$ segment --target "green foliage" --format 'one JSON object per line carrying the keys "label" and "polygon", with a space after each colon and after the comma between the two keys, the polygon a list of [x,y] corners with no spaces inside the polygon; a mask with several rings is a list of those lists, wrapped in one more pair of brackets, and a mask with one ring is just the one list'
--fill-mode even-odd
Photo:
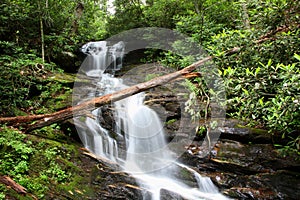
{"label": "green foliage", "polygon": [[[208,111],[208,110],[202,107],[200,110],[199,105],[199,101],[198,97],[199,93],[199,89],[192,82],[186,81],[186,85],[190,91],[189,99],[185,102],[185,112],[189,113],[191,116],[193,121],[198,121],[204,115],[201,115],[201,112],[203,112],[207,113]],[[207,118],[207,116],[205,113],[205,117]]]}
{"label": "green foliage", "polygon": [[[289,137],[289,141],[290,140],[286,145],[276,144],[274,145],[279,148],[279,153],[280,151],[281,155],[285,157],[291,155],[295,155],[295,154],[299,156],[300,156],[300,150],[299,152],[300,146],[300,136],[299,136],[295,138],[293,137]],[[298,159],[299,161],[299,158]]]}
{"label": "green foliage", "polygon": [[[61,142],[56,142],[52,140],[40,139],[33,136],[28,136],[17,130],[2,126],[0,129],[0,175],[6,175],[11,177],[15,181],[27,189],[28,192],[40,198],[44,197],[45,194],[50,188],[73,181],[73,174],[77,172],[78,168],[70,161],[72,156],[76,155],[74,146]],[[36,131],[35,134],[42,134],[46,137],[53,137],[54,132],[57,135],[62,134],[57,125],[54,125],[43,131]],[[1,196],[8,193],[0,193]],[[65,137],[63,141],[67,141]]]}
{"label": "green foliage", "polygon": [[110,16],[108,19],[106,29],[108,33],[109,36],[114,35],[126,30],[129,30],[134,28],[145,27],[148,25],[145,21],[143,11],[143,7],[140,1],[130,0],[115,0],[114,3],[115,7],[115,11],[114,15]]}
{"label": "green foliage", "polygon": [[185,15],[191,11],[189,10],[193,7],[191,3],[181,0],[164,0],[148,2],[146,5],[143,5],[141,1],[129,0],[117,0],[113,2],[116,7],[116,11],[108,20],[106,28],[109,35],[113,35],[129,29],[144,27],[154,27],[175,28],[175,25],[178,18],[175,16],[181,15]]}
{"label": "green foliage", "polygon": [[0,129],[0,156],[1,160],[0,165],[0,174],[7,175],[11,177],[18,183],[27,188],[28,192],[34,192],[40,197],[42,197],[41,193],[45,190],[45,186],[30,178],[28,175],[30,168],[30,160],[34,155],[36,153],[36,149],[32,147],[32,141],[27,140],[27,136],[16,130],[11,129],[3,125]]}
{"label": "green foliage", "polygon": [[176,16],[178,15],[182,16],[187,14],[192,6],[192,3],[190,2],[185,1],[181,0],[163,0],[159,1],[154,1],[146,6],[145,5],[144,12],[144,18],[145,18],[148,25],[152,27],[160,27],[169,28],[171,29],[175,28]]}
{"label": "green foliage", "polygon": [[[18,48],[15,48],[14,51],[19,56],[0,55],[0,63],[1,67],[0,76],[0,89],[2,92],[0,104],[0,113],[3,113],[7,115],[14,115],[14,113],[11,113],[15,107],[22,108],[26,108],[30,106],[30,94],[32,91],[42,87],[42,83],[45,79],[47,74],[49,73],[53,66],[54,65],[44,63],[41,59],[37,57],[33,54],[24,54],[19,52]],[[2,45],[6,45],[8,43],[1,43]]]}
{"label": "green foliage", "polygon": [[[103,39],[106,35],[105,25],[107,16],[107,13],[104,8],[100,8],[101,1],[85,1],[83,5],[83,9],[82,13],[77,13],[77,10],[80,3],[76,1],[62,0],[49,0],[45,1],[37,0],[30,1],[24,0],[2,0],[0,7],[0,36],[1,40],[15,43],[18,46],[24,47],[26,49],[26,53],[30,52],[35,54],[41,58],[43,38],[44,38],[45,55],[48,61],[59,59],[62,55],[63,52],[77,53],[79,45],[89,40],[98,40]],[[1,48],[0,53],[5,52],[5,48]]]}
{"label": "green foliage", "polygon": [[191,64],[194,60],[195,59],[191,56],[181,56],[170,51],[166,52],[162,52],[161,55],[161,56],[159,61],[165,66],[167,66],[178,70],[183,68]]}
{"label": "green foliage", "polygon": [[278,0],[269,0],[265,1],[261,0],[251,0],[253,1],[248,1],[247,7],[250,20],[250,23],[255,26],[262,30],[272,30],[276,29],[280,26],[285,25],[289,25],[292,23],[291,22],[299,20],[299,16],[297,12],[299,12],[299,5],[298,3],[294,1]]}
{"label": "green foliage", "polygon": [[10,129],[5,126],[1,128],[0,133],[0,142],[1,152],[0,157],[2,162],[0,162],[0,173],[9,175],[14,176],[21,174],[21,175],[25,174],[28,170],[29,159],[34,152],[34,150],[31,146],[31,142],[29,141],[25,141],[26,136],[20,133],[19,131]]}
{"label": "green foliage", "polygon": [[2,186],[0,186],[0,192],[1,190],[0,194],[0,198],[1,200],[6,198],[4,197],[6,196],[4,192],[5,192],[6,188],[2,188]]}
{"label": "green foliage", "polygon": [[206,134],[207,132],[207,127],[205,126],[199,126],[197,131],[197,135],[200,136],[202,136]]}
{"label": "green foliage", "polygon": [[[193,41],[201,43],[209,55],[215,56],[214,63],[219,69],[219,75],[223,77],[226,86],[227,104],[227,115],[249,121],[251,125],[258,125],[263,126],[273,132],[279,132],[290,141],[287,149],[299,149],[296,144],[300,138],[290,138],[289,133],[299,130],[299,68],[299,48],[300,44],[298,24],[299,18],[299,5],[292,1],[277,0],[273,1],[263,1],[259,0],[247,1],[200,1],[194,1],[195,9],[185,15],[176,15],[176,30],[191,36]],[[186,85],[193,93],[186,105],[186,111],[198,118],[206,115],[198,108],[191,108],[198,100],[200,105],[212,99],[216,91],[205,89],[205,82],[195,79]],[[185,56],[175,54],[171,52],[165,53],[160,62],[172,67],[186,66],[192,62]],[[225,55],[225,51],[235,47],[241,47],[240,53],[229,56]],[[281,32],[287,25],[290,30]],[[268,39],[261,43],[260,39]]]}
{"label": "green foliage", "polygon": [[166,122],[165,123],[166,125],[170,125],[176,122],[178,120],[174,119],[171,119]]}
{"label": "green foliage", "polygon": [[299,62],[287,65],[281,64],[274,64],[271,60],[266,64],[259,64],[255,69],[243,68],[234,68],[229,67],[220,73],[224,78],[227,90],[228,108],[232,117],[237,117],[246,120],[252,119],[253,121],[266,127],[271,130],[281,132],[285,138],[286,136],[284,135],[300,129],[300,80]]}

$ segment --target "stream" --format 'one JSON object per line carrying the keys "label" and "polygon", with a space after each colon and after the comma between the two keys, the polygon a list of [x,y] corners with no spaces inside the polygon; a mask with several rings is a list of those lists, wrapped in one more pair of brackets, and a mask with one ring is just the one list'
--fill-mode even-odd
{"label": "stream", "polygon": [[[148,192],[143,197],[143,199],[161,200],[161,191],[177,194],[185,199],[227,199],[218,189],[208,177],[203,177],[195,170],[183,164],[176,161],[177,156],[169,149],[166,140],[164,129],[161,121],[158,115],[155,111],[144,104],[145,94],[146,93],[142,92],[116,102],[112,106],[114,119],[115,123],[114,128],[115,135],[110,134],[110,130],[105,129],[100,122],[100,118],[103,118],[101,108],[95,108],[92,112],[93,116],[89,116],[84,119],[80,118],[73,118],[81,140],[84,146],[99,157],[103,157],[120,165],[124,172],[131,174],[135,177],[140,187],[145,188]],[[81,99],[78,103],[82,102],[91,97],[100,96],[114,92],[127,87],[120,78],[115,78],[112,74],[106,73],[107,66],[113,73],[121,69],[124,49],[124,43],[120,42],[110,46],[104,41],[98,42],[90,42],[82,47],[82,51],[88,55],[83,64],[84,68],[83,73],[97,89],[86,89],[84,93],[75,93],[76,99]],[[183,170],[193,176],[192,184],[185,184],[176,174]]]}
{"label": "stream", "polygon": [[[299,159],[292,157],[282,157],[276,149],[271,145],[276,139],[266,131],[243,127],[243,122],[228,119],[220,130],[221,137],[213,149],[211,159],[201,156],[202,149],[201,142],[202,138],[195,137],[190,145],[184,146],[180,141],[184,136],[174,136],[174,132],[180,128],[179,122],[163,123],[167,119],[177,119],[180,115],[180,105],[172,100],[173,96],[163,89],[161,90],[153,90],[138,94],[101,108],[96,108],[85,117],[75,117],[74,120],[77,131],[84,146],[103,160],[98,163],[91,173],[90,183],[92,187],[97,187],[99,191],[95,193],[96,199],[132,199],[161,200],[176,199],[180,200],[193,199],[298,199],[300,186],[299,179],[300,164]],[[83,47],[82,51],[88,55],[82,65],[81,70],[78,74],[73,95],[74,104],[128,87],[124,82],[128,81],[114,76],[115,73],[122,69],[122,61],[124,54],[124,44],[120,42],[112,45],[102,41],[89,43]],[[157,66],[145,64],[138,69],[145,74],[151,73],[145,69],[152,67],[157,70]],[[193,132],[195,127],[185,127],[184,132]],[[179,156],[176,150],[181,147],[186,149]],[[174,139],[179,141],[178,144],[169,145]],[[133,75],[129,79],[138,78]],[[189,125],[184,119],[183,124]]]}

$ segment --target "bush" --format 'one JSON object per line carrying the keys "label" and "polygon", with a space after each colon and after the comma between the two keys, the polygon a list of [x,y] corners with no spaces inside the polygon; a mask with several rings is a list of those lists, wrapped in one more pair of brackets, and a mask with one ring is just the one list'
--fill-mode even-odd
{"label": "bush", "polygon": [[6,45],[9,47],[6,51],[11,51],[10,54],[4,55],[0,55],[0,64],[1,68],[0,75],[0,89],[1,93],[0,102],[0,113],[4,115],[14,115],[15,108],[26,108],[30,106],[30,95],[33,90],[37,90],[42,87],[42,83],[46,78],[46,76],[53,67],[53,64],[43,63],[42,59],[33,54],[26,54],[22,53],[22,49],[15,47],[12,43],[4,42],[0,42],[0,48]]}
{"label": "bush", "polygon": [[0,155],[1,160],[0,165],[0,174],[10,175],[11,176],[16,176],[20,174],[22,175],[26,174],[28,170],[29,160],[30,156],[34,153],[34,149],[31,146],[31,142],[29,141],[25,141],[26,136],[18,131],[16,130],[10,129],[4,126],[5,127],[1,127],[0,132],[0,150],[1,148]]}
{"label": "bush", "polygon": [[[62,185],[69,181],[72,181],[72,175],[78,168],[70,161],[71,153],[74,153],[74,146],[60,143],[55,141],[42,139],[34,136],[28,136],[17,130],[4,126],[0,126],[0,175],[6,175],[10,177],[19,184],[26,188],[28,192],[41,198],[43,197],[46,192],[52,187],[62,184]],[[56,131],[50,126],[48,128],[46,133],[41,131],[35,131],[35,134],[43,134],[43,136],[52,134]],[[5,194],[9,195],[10,193],[8,188],[4,193],[0,192],[0,196]],[[57,132],[56,135],[60,135]]]}
{"label": "bush", "polygon": [[[300,128],[300,101],[300,77],[299,62],[287,65],[279,64],[273,64],[271,60],[266,64],[261,64],[255,69],[251,69],[247,68],[243,69],[229,67],[220,73],[224,78],[226,86],[227,92],[228,109],[231,111],[230,116],[238,117],[245,120],[252,119],[262,124],[268,128],[285,133],[291,132]],[[298,55],[294,56],[299,59]]]}

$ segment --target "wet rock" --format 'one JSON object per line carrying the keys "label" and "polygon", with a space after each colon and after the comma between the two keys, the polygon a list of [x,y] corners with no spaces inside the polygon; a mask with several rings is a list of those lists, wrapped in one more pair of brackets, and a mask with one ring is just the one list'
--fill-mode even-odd
{"label": "wet rock", "polygon": [[268,185],[272,188],[277,191],[278,195],[283,199],[299,199],[300,195],[300,189],[299,191],[300,185],[300,175],[299,171],[295,172],[293,172],[285,170],[280,170],[273,173],[270,173],[262,174],[260,178],[263,183]]}
{"label": "wet rock", "polygon": [[248,143],[250,142],[263,144],[272,143],[272,135],[265,130],[258,129],[244,128],[227,127],[223,127],[218,129],[221,131],[221,138],[224,139],[229,139],[237,141],[244,143]]}
{"label": "wet rock", "polygon": [[296,162],[291,158],[287,158],[281,157],[276,149],[274,149],[272,145],[268,144],[250,144],[246,145],[235,141],[227,140],[221,140],[217,145],[216,149],[217,151],[216,160],[222,161],[226,161],[227,163],[246,168],[250,171],[257,172],[265,172],[279,170],[284,169],[288,169],[296,171],[300,171],[300,162]]}
{"label": "wet rock", "polygon": [[214,149],[216,153],[215,157],[211,158],[207,157],[202,158],[188,153],[185,153],[181,156],[180,161],[191,166],[196,166],[202,175],[211,177],[212,181],[219,187],[224,194],[233,198],[242,199],[296,199],[300,196],[299,192],[300,184],[300,161],[290,157],[282,157],[272,145],[268,144],[245,144],[235,141],[222,139],[217,144]]}
{"label": "wet rock", "polygon": [[178,194],[174,192],[168,190],[162,189],[160,191],[160,199],[163,200],[168,200],[172,199],[181,200],[185,200],[185,198],[184,198]]}
{"label": "wet rock", "polygon": [[113,127],[115,122],[114,117],[114,113],[111,105],[105,105],[100,108],[101,110],[101,112],[99,112],[97,117],[101,126],[107,130],[112,130],[115,128]]}
{"label": "wet rock", "polygon": [[138,186],[135,179],[130,175],[126,173],[121,171],[117,165],[112,164],[106,165],[100,162],[93,168],[90,174],[90,183],[95,190],[96,191],[95,195],[95,199],[101,199],[106,200],[111,199],[130,199],[137,200],[143,198],[143,194],[148,192]]}
{"label": "wet rock", "polygon": [[254,199],[258,200],[269,199],[282,199],[276,195],[277,194],[271,191],[259,190],[258,190],[251,188],[235,187],[237,188],[232,188],[229,190],[223,192],[232,198],[241,199]]}
{"label": "wet rock", "polygon": [[268,173],[260,173],[253,175],[234,175],[227,173],[223,173],[216,176],[218,181],[214,180],[219,187],[224,189],[223,193],[234,198],[243,199],[296,199],[299,195],[297,188],[299,188],[299,175],[298,176],[291,177],[287,171],[282,172]]}
{"label": "wet rock", "polygon": [[[266,130],[258,128],[250,128],[246,126],[247,123],[245,122],[233,119],[226,119],[225,123],[224,123],[223,127],[219,128],[221,134],[220,138],[232,140],[248,144],[249,142],[259,144],[283,144],[283,145],[287,144],[290,140],[289,138],[282,138],[282,134],[277,132],[278,133],[275,132],[271,134]],[[295,130],[290,133],[289,132],[289,136],[293,138],[297,138],[299,134],[299,131]]]}

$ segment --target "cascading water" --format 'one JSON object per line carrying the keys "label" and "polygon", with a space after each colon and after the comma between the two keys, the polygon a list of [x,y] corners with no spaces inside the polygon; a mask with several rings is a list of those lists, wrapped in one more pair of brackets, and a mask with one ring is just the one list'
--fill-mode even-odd
{"label": "cascading water", "polygon": [[91,77],[95,76],[98,77],[102,75],[106,68],[107,58],[107,52],[108,50],[106,41],[101,41],[97,42],[92,42],[88,43],[81,48],[81,51],[89,55],[85,60],[84,62],[86,62],[85,65],[90,67],[87,68],[86,75]]}
{"label": "cascading water", "polygon": [[[209,178],[203,177],[192,169],[180,163],[176,163],[172,157],[172,152],[168,149],[162,124],[156,112],[143,104],[145,95],[144,93],[140,93],[114,103],[114,107],[115,111],[114,115],[116,135],[114,139],[110,136],[109,131],[101,126],[99,120],[99,115],[103,114],[99,108],[95,109],[92,113],[94,117],[78,118],[74,118],[76,124],[79,125],[79,135],[85,147],[99,156],[104,157],[112,161],[119,163],[125,171],[132,174],[137,180],[140,185],[150,192],[151,199],[155,200],[159,200],[163,190],[171,192],[180,196],[186,199],[228,199],[221,194]],[[93,63],[93,68],[88,68],[85,74],[92,77],[99,77],[95,83],[96,86],[103,89],[100,91],[92,91],[88,92],[87,96],[91,97],[104,95],[128,87],[123,84],[121,79],[115,78],[112,75],[104,73],[105,67],[109,65],[108,61],[113,63],[113,70],[119,70],[121,63],[116,61],[117,59],[122,60],[124,53],[124,45],[122,42],[115,45],[110,49],[106,47],[106,43],[92,43],[92,42],[82,47],[84,53],[89,54],[88,59],[99,59],[89,63]],[[183,183],[174,175],[183,169],[194,175],[194,180],[198,187],[192,187]],[[124,159],[119,156],[118,140],[123,140],[126,147],[126,155]],[[149,194],[143,198],[149,200]]]}
{"label": "cascading water", "polygon": [[120,70],[122,66],[122,60],[124,56],[124,50],[125,44],[121,41],[115,44],[109,49],[109,54],[111,55],[110,59],[111,57],[110,63],[112,63],[112,69],[113,71]]}

